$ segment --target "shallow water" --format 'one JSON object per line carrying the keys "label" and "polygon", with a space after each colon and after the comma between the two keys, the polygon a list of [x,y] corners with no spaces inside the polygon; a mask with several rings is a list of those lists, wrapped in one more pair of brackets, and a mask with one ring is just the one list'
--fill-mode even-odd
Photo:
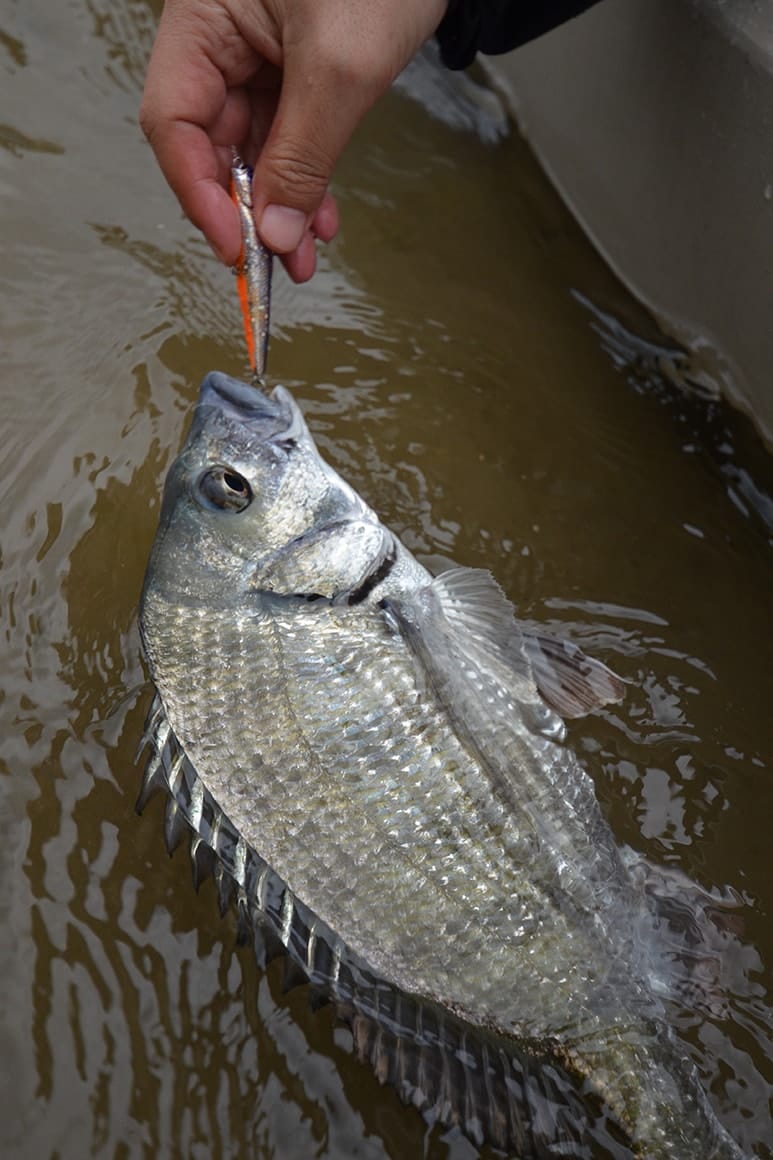
{"label": "shallow water", "polygon": [[[5,1157],[465,1157],[474,1150],[424,1123],[351,1058],[347,1035],[325,1013],[310,1015],[303,990],[283,995],[279,970],[259,973],[248,952],[234,950],[234,921],[219,920],[210,886],[195,895],[184,850],[170,860],[163,849],[160,802],[138,819],[132,810],[140,778],[133,759],[148,698],[136,631],[136,605],[165,475],[206,370],[243,371],[242,339],[231,279],[177,212],[136,126],[136,110],[157,11],[141,0],[0,1],[0,223],[3,357],[0,567],[0,1012],[0,1153]],[[723,1004],[674,1016],[723,1121],[746,1149],[773,1156],[770,1099],[773,1082],[771,806],[771,462],[745,420],[677,386],[694,374],[586,245],[516,135],[500,138],[496,114],[447,95],[425,68],[395,93],[369,117],[336,174],[344,225],[312,285],[299,289],[277,276],[270,373],[295,391],[324,452],[419,556],[490,567],[523,613],[561,629],[612,664],[631,684],[623,707],[571,730],[619,839],[660,866],[678,869],[733,902],[719,937]],[[456,113],[455,128],[430,113],[425,104]]]}

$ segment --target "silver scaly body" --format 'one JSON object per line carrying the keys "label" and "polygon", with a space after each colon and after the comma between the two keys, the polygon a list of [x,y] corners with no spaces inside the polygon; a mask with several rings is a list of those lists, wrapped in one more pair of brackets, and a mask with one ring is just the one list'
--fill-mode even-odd
{"label": "silver scaly body", "polygon": [[[648,905],[629,877],[596,801],[591,781],[562,742],[563,725],[550,704],[572,713],[620,696],[620,684],[608,670],[571,649],[530,636],[519,627],[504,596],[487,573],[459,568],[433,579],[344,481],[321,460],[294,401],[281,387],[270,396],[215,373],[207,377],[187,444],[169,474],[161,520],[146,579],[140,616],[144,646],[158,697],[147,733],[152,747],[146,785],[164,781],[171,794],[170,829],[183,817],[194,833],[194,856],[211,849],[225,899],[232,887],[251,925],[267,930],[311,983],[334,1000],[353,1028],[357,1050],[419,1105],[479,1138],[535,1156],[556,1155],[572,1133],[544,1076],[557,1066],[584,1083],[628,1136],[636,1153],[654,1157],[739,1157],[740,1152],[721,1128],[668,1028],[656,992],[661,964]],[[553,1113],[534,1112],[537,1091]]]}

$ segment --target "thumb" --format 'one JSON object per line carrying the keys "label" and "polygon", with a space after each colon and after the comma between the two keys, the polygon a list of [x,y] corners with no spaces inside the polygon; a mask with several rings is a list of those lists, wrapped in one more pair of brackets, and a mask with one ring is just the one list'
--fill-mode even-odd
{"label": "thumb", "polygon": [[326,51],[317,43],[313,51],[286,49],[281,92],[277,109],[269,134],[254,166],[253,203],[258,232],[266,245],[278,254],[289,254],[298,247],[324,197],[336,162],[363,116],[391,82],[391,73],[365,75],[357,57],[339,45]]}

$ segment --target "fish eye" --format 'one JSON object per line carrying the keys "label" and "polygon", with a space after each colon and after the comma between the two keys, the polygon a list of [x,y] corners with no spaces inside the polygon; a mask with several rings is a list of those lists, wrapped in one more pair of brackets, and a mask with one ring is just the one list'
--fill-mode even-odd
{"label": "fish eye", "polygon": [[197,498],[203,506],[226,512],[241,512],[252,502],[252,491],[247,480],[232,468],[224,465],[215,465],[205,470],[198,480],[196,491]]}

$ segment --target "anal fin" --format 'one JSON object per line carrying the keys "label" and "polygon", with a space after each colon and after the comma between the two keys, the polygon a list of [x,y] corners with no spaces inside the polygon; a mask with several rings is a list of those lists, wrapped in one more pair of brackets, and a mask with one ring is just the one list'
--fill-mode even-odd
{"label": "anal fin", "polygon": [[171,857],[189,830],[185,817],[176,800],[170,797],[167,802],[165,813],[164,828],[165,843],[168,852]]}
{"label": "anal fin", "polygon": [[154,751],[148,760],[144,774],[142,784],[135,805],[135,811],[138,815],[142,814],[148,803],[157,793],[167,789],[165,773],[161,755]]}
{"label": "anal fin", "polygon": [[194,888],[197,892],[204,881],[213,875],[216,862],[214,852],[200,836],[193,834],[191,838],[190,851],[192,874]]}

